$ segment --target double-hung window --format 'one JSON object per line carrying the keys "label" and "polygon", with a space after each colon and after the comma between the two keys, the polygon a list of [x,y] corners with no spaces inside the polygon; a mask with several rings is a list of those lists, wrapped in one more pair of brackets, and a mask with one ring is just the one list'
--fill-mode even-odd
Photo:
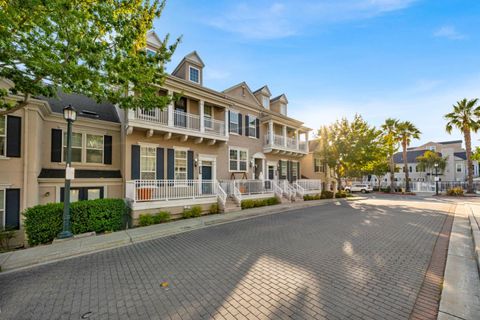
{"label": "double-hung window", "polygon": [[[78,133],[74,132],[72,133],[71,148],[71,161],[74,162],[82,162],[83,139],[83,137],[82,133]],[[64,132],[63,147],[64,145],[64,161],[68,160],[67,159],[67,132]]]}
{"label": "double-hung window", "polygon": [[462,171],[462,164],[458,163],[456,165],[456,172],[461,173]]}
{"label": "double-hung window", "polygon": [[281,177],[286,177],[287,175],[287,161],[283,160],[285,161],[281,161],[280,174]]}
{"label": "double-hung window", "polygon": [[314,158],[314,172],[321,172],[322,164],[322,162],[320,158]]}
{"label": "double-hung window", "polygon": [[204,124],[206,129],[212,129],[213,127],[213,107],[208,105],[204,106]]}
{"label": "double-hung window", "polygon": [[140,146],[140,179],[145,180],[152,180],[156,179],[156,147],[148,146]]}
{"label": "double-hung window", "polygon": [[[88,134],[84,134],[73,131],[71,145],[72,143],[72,154],[71,161],[79,163],[84,162],[86,163],[101,164],[103,163],[104,137],[102,135]],[[64,132],[63,145],[63,158],[66,162],[67,154],[67,134],[68,133]]]}
{"label": "double-hung window", "polygon": [[292,178],[294,181],[298,179],[298,162],[292,162],[291,164],[291,168]]}
{"label": "double-hung window", "polygon": [[6,154],[6,117],[4,116],[0,116],[0,156],[5,156]]}
{"label": "double-hung window", "polygon": [[175,168],[174,166],[175,173],[175,180],[187,180],[187,151],[185,150],[175,150]]}
{"label": "double-hung window", "polygon": [[249,122],[248,127],[249,133],[248,131],[248,136],[252,137],[256,137],[256,122],[257,118],[255,116],[249,115]]}
{"label": "double-hung window", "polygon": [[4,228],[5,226],[5,191],[4,189],[0,189],[0,230]]}
{"label": "double-hung window", "polygon": [[239,117],[240,117],[239,113],[234,111],[230,111],[230,116],[229,131],[232,133],[239,133]]}
{"label": "double-hung window", "polygon": [[98,135],[86,134],[86,162],[89,163],[103,163],[103,156],[104,140],[103,142],[104,137],[102,135]]}
{"label": "double-hung window", "polygon": [[200,83],[200,73],[199,69],[195,68],[191,66],[189,68],[189,77],[190,81],[197,83]]}
{"label": "double-hung window", "polygon": [[280,105],[280,112],[282,115],[286,115],[287,111],[286,110],[286,104],[282,103]]}
{"label": "double-hung window", "polygon": [[270,101],[268,97],[263,96],[263,98],[262,103],[264,108],[269,109],[270,103]]}
{"label": "double-hung window", "polygon": [[231,148],[229,151],[229,167],[230,171],[237,172],[246,172],[247,170],[247,163],[248,155],[246,150],[240,149]]}

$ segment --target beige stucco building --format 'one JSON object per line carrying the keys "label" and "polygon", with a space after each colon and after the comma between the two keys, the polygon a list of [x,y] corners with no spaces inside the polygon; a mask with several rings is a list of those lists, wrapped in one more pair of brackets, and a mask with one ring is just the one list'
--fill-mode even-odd
{"label": "beige stucco building", "polygon": [[[203,86],[203,62],[195,51],[186,56],[158,90],[163,95],[181,94],[181,98],[162,110],[123,110],[107,102],[99,104],[81,95],[59,93],[57,98],[36,98],[25,108],[0,119],[0,224],[22,228],[21,211],[34,205],[63,201],[65,166],[64,158],[66,122],[63,118],[63,107],[70,104],[78,111],[78,117],[73,126],[72,165],[75,169],[75,178],[72,182],[71,197],[73,201],[99,198],[125,198],[131,206],[134,220],[143,212],[156,212],[166,209],[178,214],[187,206],[202,205],[206,208],[213,203],[220,203],[222,207],[239,204],[242,199],[276,196],[290,201],[306,193],[320,192],[322,175],[311,171],[313,162],[304,159],[310,157],[308,136],[310,131],[302,122],[288,116],[288,99],[284,93],[274,97],[266,85],[253,92],[245,81],[220,92]],[[155,50],[161,45],[155,33],[149,33],[147,50]],[[7,87],[14,84],[3,81],[0,86]]]}

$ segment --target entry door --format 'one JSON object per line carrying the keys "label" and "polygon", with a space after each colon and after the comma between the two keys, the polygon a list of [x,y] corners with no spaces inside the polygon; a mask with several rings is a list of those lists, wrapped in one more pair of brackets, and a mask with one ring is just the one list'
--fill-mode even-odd
{"label": "entry door", "polygon": [[202,194],[211,194],[213,193],[212,182],[212,164],[203,164],[202,167]]}
{"label": "entry door", "polygon": [[268,168],[268,179],[270,180],[274,180],[274,178],[275,166],[271,165],[269,165]]}

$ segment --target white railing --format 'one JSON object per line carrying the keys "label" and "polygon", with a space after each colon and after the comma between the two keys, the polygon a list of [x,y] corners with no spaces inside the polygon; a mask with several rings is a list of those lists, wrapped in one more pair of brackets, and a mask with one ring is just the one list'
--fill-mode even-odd
{"label": "white railing", "polygon": [[218,135],[224,136],[225,134],[225,122],[223,121],[206,118],[204,120],[204,128],[205,132],[212,133]]}
{"label": "white railing", "polygon": [[218,182],[210,180],[131,180],[133,181],[127,181],[126,197],[136,202],[151,201],[165,201],[181,199],[192,199],[210,197],[217,197],[218,191]]}
{"label": "white railing", "polygon": [[239,192],[243,195],[250,195],[255,194],[272,193],[273,191],[273,181],[269,180],[235,180],[234,183],[235,188],[239,190]]}
{"label": "white railing", "polygon": [[234,184],[233,187],[233,192],[232,196],[234,200],[237,204],[237,205],[241,205],[242,197],[242,195],[239,190]]}
{"label": "white railing", "polygon": [[305,194],[305,189],[300,185],[296,182],[294,182],[293,186],[296,191],[297,194],[301,197],[303,197]]}
{"label": "white railing", "polygon": [[297,139],[288,137],[287,137],[285,141],[285,137],[281,135],[273,135],[273,139],[270,138],[269,134],[264,135],[264,144],[269,147],[273,147],[277,148],[293,150],[297,151],[299,150],[305,152],[307,151],[307,146],[305,141],[301,141],[297,142]]}
{"label": "white railing", "polygon": [[294,138],[288,138],[287,136],[287,148],[290,149],[298,149],[297,140]]}
{"label": "white railing", "polygon": [[189,130],[196,131],[200,131],[200,116],[198,115],[193,114],[184,112],[179,110],[174,110],[173,115],[174,119],[173,123],[175,127],[179,128],[183,128]]}
{"label": "white railing", "polygon": [[295,182],[306,191],[318,191],[318,193],[320,193],[322,189],[322,184],[321,180],[315,179],[300,179]]}
{"label": "white railing", "polygon": [[277,198],[282,198],[283,196],[283,189],[275,182],[273,182],[273,189],[274,193]]}
{"label": "white railing", "polygon": [[217,190],[217,197],[220,202],[223,208],[225,206],[227,198],[227,194],[219,184],[218,183]]}
{"label": "white railing", "polygon": [[135,119],[143,120],[143,121],[156,123],[166,125],[168,124],[168,110],[166,109],[162,110],[158,109],[145,110],[141,109],[135,109],[134,111],[134,115]]}
{"label": "white railing", "polygon": [[307,142],[305,141],[300,141],[299,144],[299,150],[305,152],[307,152]]}
{"label": "white railing", "polygon": [[288,199],[291,200],[292,198],[296,193],[296,191],[290,184],[287,180],[280,180],[279,182],[279,186],[281,187],[283,191],[283,195]]}

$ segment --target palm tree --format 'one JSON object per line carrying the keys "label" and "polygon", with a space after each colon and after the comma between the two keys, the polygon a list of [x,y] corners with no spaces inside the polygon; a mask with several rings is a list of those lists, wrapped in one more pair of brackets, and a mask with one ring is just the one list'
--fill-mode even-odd
{"label": "palm tree", "polygon": [[397,129],[397,137],[402,146],[403,157],[405,177],[406,192],[410,192],[409,175],[408,164],[407,153],[407,149],[412,139],[419,139],[421,133],[415,125],[408,121],[398,122]]}
{"label": "palm tree", "polygon": [[467,189],[467,193],[473,193],[473,180],[471,146],[471,132],[476,133],[480,128],[479,117],[480,119],[480,106],[477,105],[478,99],[466,100],[467,98],[457,102],[453,107],[453,112],[446,114],[444,118],[448,121],[446,125],[446,131],[450,134],[454,126],[464,134],[467,160],[467,172],[468,176]]}
{"label": "palm tree", "polygon": [[390,190],[393,192],[395,189],[394,178],[395,166],[394,159],[394,155],[397,149],[398,136],[397,133],[397,127],[399,122],[397,119],[389,118],[385,120],[385,123],[381,127],[384,133],[384,136],[387,147],[387,151],[389,160],[390,178]]}

